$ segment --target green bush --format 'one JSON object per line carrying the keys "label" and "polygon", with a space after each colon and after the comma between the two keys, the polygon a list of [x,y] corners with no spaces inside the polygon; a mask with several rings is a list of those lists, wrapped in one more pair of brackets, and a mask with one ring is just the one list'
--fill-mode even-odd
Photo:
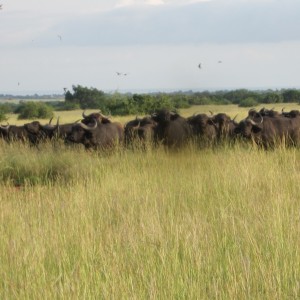
{"label": "green bush", "polygon": [[258,104],[258,103],[254,98],[250,97],[248,98],[247,98],[243,100],[239,103],[239,107],[250,107],[257,106]]}
{"label": "green bush", "polygon": [[42,102],[25,102],[20,105],[20,106],[16,112],[19,113],[18,119],[47,119],[53,117],[53,108],[46,104]]}
{"label": "green bush", "polygon": [[7,119],[7,118],[5,114],[5,112],[2,108],[1,106],[0,109],[0,122],[8,120]]}

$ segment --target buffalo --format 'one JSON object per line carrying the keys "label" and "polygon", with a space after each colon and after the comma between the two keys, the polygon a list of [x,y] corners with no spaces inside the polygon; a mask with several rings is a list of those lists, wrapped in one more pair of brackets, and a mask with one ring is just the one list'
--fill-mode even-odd
{"label": "buffalo", "polygon": [[140,118],[136,117],[136,119],[130,121],[125,125],[124,130],[124,135],[125,143],[127,146],[137,141],[140,144],[144,146],[146,142],[147,143],[151,143],[153,141],[154,133],[156,125],[157,125],[155,121],[149,117]]}
{"label": "buffalo", "polygon": [[71,133],[67,135],[66,140],[68,142],[70,142],[84,145],[86,149],[105,149],[112,148],[118,144],[122,144],[124,135],[123,130],[123,126],[119,123],[116,122],[100,123],[94,118],[92,122],[87,125],[83,122],[74,124],[72,127]]}
{"label": "buffalo", "polygon": [[289,118],[295,118],[300,116],[300,111],[298,110],[292,110],[289,112],[284,112],[284,109],[282,109],[282,116]]}
{"label": "buffalo", "polygon": [[223,113],[219,113],[211,117],[211,119],[216,128],[217,134],[217,138],[219,141],[223,141],[225,139],[231,139],[235,136],[234,131],[238,124],[235,120],[236,117],[232,120],[227,114]]}
{"label": "buffalo", "polygon": [[94,120],[96,120],[98,124],[100,123],[104,124],[111,123],[110,117],[108,116],[103,115],[100,110],[100,112],[94,113],[92,113],[88,115],[86,115],[84,111],[82,114],[82,118],[83,116],[82,122],[81,120],[82,123],[87,125],[95,123],[94,122]]}
{"label": "buffalo", "polygon": [[52,139],[59,127],[58,120],[56,125],[51,125],[52,118],[47,125],[41,125],[39,121],[34,121],[30,123],[24,124],[24,128],[28,131],[30,139],[32,143],[36,144],[47,139]]}
{"label": "buffalo", "polygon": [[1,134],[5,141],[6,140],[7,142],[16,141],[20,141],[24,142],[28,141],[32,144],[36,144],[38,140],[35,134],[33,134],[29,131],[28,131],[24,125],[20,126],[12,125],[9,125],[5,126],[1,126]]}
{"label": "buffalo", "polygon": [[151,119],[155,121],[157,124],[154,131],[154,138],[156,143],[161,143],[168,147],[179,147],[185,145],[192,135],[192,131],[191,127],[185,118],[184,118],[175,112],[169,111],[165,109],[162,109],[151,115]]}
{"label": "buffalo", "polygon": [[236,128],[235,133],[247,139],[251,139],[259,145],[261,145],[266,148],[274,146],[278,142],[284,143],[287,145],[299,145],[300,139],[300,118],[296,118],[274,117],[266,116],[264,117],[260,115],[253,119],[248,117],[240,122]]}
{"label": "buffalo", "polygon": [[193,135],[197,142],[201,146],[205,146],[213,144],[216,139],[217,135],[217,129],[211,117],[206,115],[207,114],[196,114],[186,119],[188,123],[191,127]]}

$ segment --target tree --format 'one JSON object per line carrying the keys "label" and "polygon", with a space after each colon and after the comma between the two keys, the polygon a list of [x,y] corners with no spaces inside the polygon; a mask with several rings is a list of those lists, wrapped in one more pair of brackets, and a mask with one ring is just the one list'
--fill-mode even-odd
{"label": "tree", "polygon": [[235,104],[239,104],[242,100],[252,97],[251,98],[259,100],[261,96],[258,92],[252,91],[250,91],[246,89],[237,89],[239,90],[234,90],[226,93],[224,94],[224,98]]}
{"label": "tree", "polygon": [[283,97],[280,93],[276,92],[268,92],[263,96],[262,101],[264,103],[282,103],[283,101]]}
{"label": "tree", "polygon": [[283,98],[283,102],[288,103],[296,102],[300,103],[300,90],[292,89],[288,89],[290,90],[284,90],[282,94]]}
{"label": "tree", "polygon": [[98,90],[95,88],[91,88],[83,87],[79,85],[75,86],[73,84],[72,89],[73,87],[73,93],[69,92],[68,90],[65,94],[65,101],[68,103],[79,104],[80,108],[84,109],[89,108],[99,108],[105,105],[103,105],[105,101],[105,95],[103,91]]}
{"label": "tree", "polygon": [[18,119],[45,119],[53,117],[53,108],[46,104],[41,102],[33,102],[29,101],[31,102],[23,102],[17,111],[19,114]]}

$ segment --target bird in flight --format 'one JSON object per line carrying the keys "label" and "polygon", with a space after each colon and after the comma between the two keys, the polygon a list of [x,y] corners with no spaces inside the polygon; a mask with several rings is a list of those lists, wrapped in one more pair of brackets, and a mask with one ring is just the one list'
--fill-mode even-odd
{"label": "bird in flight", "polygon": [[62,39],[61,35],[57,35],[57,36],[60,40],[61,42],[62,40]]}
{"label": "bird in flight", "polygon": [[202,66],[201,67],[201,63],[200,64],[199,62],[198,67],[200,70]]}
{"label": "bird in flight", "polygon": [[220,61],[219,59],[218,63],[222,63],[221,59]]}
{"label": "bird in flight", "polygon": [[2,8],[2,4],[0,4],[0,11]]}
{"label": "bird in flight", "polygon": [[125,76],[129,75],[129,73],[125,73],[119,72],[116,71],[117,76]]}

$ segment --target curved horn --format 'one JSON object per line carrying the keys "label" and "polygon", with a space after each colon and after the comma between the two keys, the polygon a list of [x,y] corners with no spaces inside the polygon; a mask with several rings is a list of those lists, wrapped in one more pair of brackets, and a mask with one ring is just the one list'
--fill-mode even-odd
{"label": "curved horn", "polygon": [[86,130],[93,130],[97,128],[98,124],[96,120],[94,120],[94,123],[96,123],[92,126],[87,126],[87,125],[83,123],[79,123],[78,125],[81,125],[79,126]]}
{"label": "curved horn", "polygon": [[210,114],[213,115],[213,112],[209,110]]}
{"label": "curved horn", "polygon": [[99,112],[100,116],[103,118],[109,119],[111,116],[107,116],[102,114],[102,113]]}
{"label": "curved horn", "polygon": [[10,125],[4,126],[0,125],[0,128],[4,130],[8,131],[10,127]]}
{"label": "curved horn", "polygon": [[140,126],[140,120],[137,125],[132,127],[133,130],[135,130],[139,128]]}
{"label": "curved horn", "polygon": [[50,129],[54,130],[58,128],[59,124],[59,119],[60,117],[57,118],[57,122],[56,125],[53,125],[51,124],[53,117],[52,117],[49,122],[48,124],[44,125],[41,126],[45,129]]}
{"label": "curved horn", "polygon": [[249,120],[251,124],[257,126],[262,123],[262,122],[263,121],[259,122],[258,123],[251,119],[248,119],[248,122]]}
{"label": "curved horn", "polygon": [[251,121],[249,122],[253,125],[259,126],[258,125],[263,123],[263,117],[259,114],[261,119],[260,122],[255,122],[255,121],[251,119],[246,119],[249,121]]}
{"label": "curved horn", "polygon": [[83,119],[84,118],[87,118],[89,116],[85,114],[85,109],[82,114]]}
{"label": "curved horn", "polygon": [[236,118],[237,118],[238,114],[237,113],[233,119],[234,122]]}

